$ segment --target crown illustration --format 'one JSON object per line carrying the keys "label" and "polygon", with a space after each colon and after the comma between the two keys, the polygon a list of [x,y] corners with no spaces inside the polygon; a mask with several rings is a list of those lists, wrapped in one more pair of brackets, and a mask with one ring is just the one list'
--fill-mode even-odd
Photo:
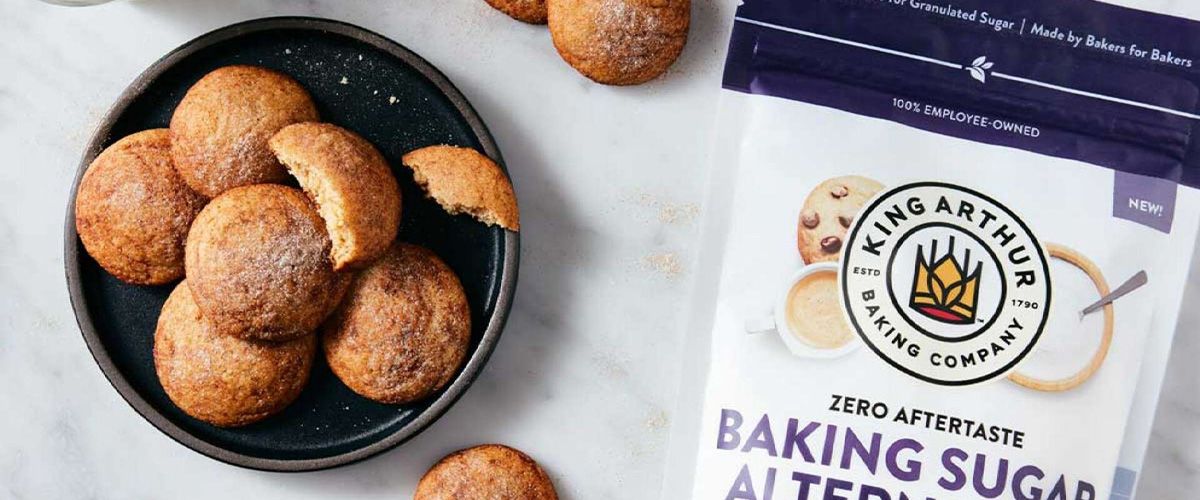
{"label": "crown illustration", "polygon": [[925,257],[923,244],[918,247],[914,284],[909,307],[928,317],[941,322],[955,324],[969,324],[975,321],[978,287],[983,262],[976,263],[974,271],[968,274],[971,264],[969,247],[965,250],[961,264],[954,256],[954,236],[949,239],[949,247],[944,255],[938,257],[938,240],[932,241],[928,261]]}

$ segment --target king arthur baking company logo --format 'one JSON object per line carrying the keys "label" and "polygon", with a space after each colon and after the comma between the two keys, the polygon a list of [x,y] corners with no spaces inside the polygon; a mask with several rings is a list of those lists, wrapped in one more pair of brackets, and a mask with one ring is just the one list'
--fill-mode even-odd
{"label": "king arthur baking company logo", "polygon": [[1035,347],[1048,316],[1051,291],[1047,260],[1041,245],[1023,221],[1009,209],[983,194],[955,185],[928,182],[900,186],[876,197],[856,218],[844,246],[840,287],[842,304],[853,327],[872,350],[891,365],[919,379],[942,385],[967,385],[1002,377]]}

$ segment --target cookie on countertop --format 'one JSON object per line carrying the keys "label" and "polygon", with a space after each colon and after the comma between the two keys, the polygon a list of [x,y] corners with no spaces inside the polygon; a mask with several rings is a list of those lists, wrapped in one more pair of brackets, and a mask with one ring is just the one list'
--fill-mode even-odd
{"label": "cookie on countertop", "polygon": [[882,189],[883,185],[876,181],[865,177],[850,175],[828,179],[816,186],[811,192],[802,207],[798,222],[797,239],[798,248],[804,262],[810,264],[816,262],[836,261],[840,259],[842,247],[848,230],[858,212],[868,200]]}
{"label": "cookie on countertop", "polygon": [[331,244],[323,221],[310,200],[300,190],[275,184],[260,184],[231,189],[211,201],[196,218],[188,235],[185,254],[187,281],[197,304],[217,331],[239,337],[261,340],[285,340],[312,333],[338,304],[351,279],[349,274],[334,272],[329,255]]}
{"label": "cookie on countertop", "polygon": [[192,188],[211,198],[233,187],[262,183],[277,183],[287,181],[287,172],[268,148],[267,140],[286,125],[299,122],[315,121],[319,118],[315,105],[307,91],[289,76],[261,67],[238,65],[219,68],[207,74],[189,89],[173,113],[170,124],[172,155],[178,172]]}
{"label": "cookie on countertop", "polygon": [[467,213],[488,224],[495,225],[514,231],[519,231],[519,213],[515,193],[509,179],[495,162],[471,148],[442,145],[421,148],[405,154],[401,162],[413,170],[414,181],[424,189],[427,194],[452,214]]}
{"label": "cookie on countertop", "polygon": [[384,403],[404,403],[421,399],[444,387],[453,377],[464,360],[470,339],[470,311],[462,285],[452,270],[429,249],[399,242],[385,255],[358,275],[343,302],[323,327],[323,346],[328,363],[334,373],[353,391],[367,398]]}
{"label": "cookie on countertop", "polygon": [[687,41],[690,19],[690,0],[547,0],[548,24],[554,46],[562,58],[582,74],[599,83],[617,85],[635,85],[651,80],[665,72],[681,53]]}
{"label": "cookie on countertop", "polygon": [[242,426],[264,419],[282,410],[297,398],[307,382],[316,350],[316,337],[311,335],[280,343],[245,340],[219,333],[206,321],[193,299],[188,283],[184,281],[177,285],[162,308],[154,336],[153,350],[154,366],[161,385],[174,404],[191,417],[222,427]]}
{"label": "cookie on countertop", "polygon": [[357,134],[331,124],[310,122],[289,125],[270,138],[269,147],[316,203],[332,242],[332,257],[335,270],[361,267],[373,261],[385,252],[396,237],[401,217],[401,194],[396,180],[389,165],[376,148]]}
{"label": "cookie on countertop", "polygon": [[489,5],[515,19],[526,23],[535,24],[545,24],[547,20],[547,13],[546,0],[485,0]]}
{"label": "cookie on countertop", "polygon": [[191,189],[176,172],[171,161],[168,129],[153,129],[132,134],[111,145],[93,160],[80,181],[75,204],[75,222],[77,231],[87,251],[106,271],[125,282],[143,285],[165,284],[182,278],[184,274],[184,245],[190,224],[208,200]]}
{"label": "cookie on countertop", "polygon": [[535,461],[524,453],[507,446],[495,444],[488,444],[473,447],[450,454],[434,465],[420,480],[414,494],[414,500],[488,499],[493,500],[557,500],[557,494],[549,477]]}

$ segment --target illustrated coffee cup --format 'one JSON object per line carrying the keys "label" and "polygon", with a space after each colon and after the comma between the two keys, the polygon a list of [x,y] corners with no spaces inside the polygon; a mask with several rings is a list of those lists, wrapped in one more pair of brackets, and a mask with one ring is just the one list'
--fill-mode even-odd
{"label": "illustrated coffee cup", "polygon": [[792,275],[780,292],[770,316],[747,321],[745,325],[747,333],[777,332],[788,349],[797,356],[816,358],[832,358],[844,355],[858,348],[861,343],[845,320],[838,296],[838,262],[820,262],[805,266]]}

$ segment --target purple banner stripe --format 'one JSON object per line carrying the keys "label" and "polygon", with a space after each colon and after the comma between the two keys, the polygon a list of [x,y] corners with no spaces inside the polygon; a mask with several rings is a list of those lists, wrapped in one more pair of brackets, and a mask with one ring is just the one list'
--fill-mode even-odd
{"label": "purple banner stripe", "polygon": [[[1194,113],[1200,98],[1200,67],[1185,67],[1185,53],[1171,51],[1172,61],[1148,61],[1138,56],[1114,54],[1112,47],[1165,49],[1183,44],[1200,51],[1200,23],[1088,2],[1056,2],[1002,1],[976,2],[954,2],[962,19],[901,6],[909,0],[753,0],[739,10],[727,59],[724,86],[732,90],[799,100],[893,121],[944,134],[1088,162],[1124,172],[1200,186],[1197,145],[1191,138],[1200,124]],[[1046,33],[1051,25],[1068,41],[1088,35],[1103,38],[1108,48],[1077,48]],[[1007,19],[1005,28],[986,27],[984,16],[1001,25]],[[1038,25],[1038,35],[1029,34],[1031,19]]]}

